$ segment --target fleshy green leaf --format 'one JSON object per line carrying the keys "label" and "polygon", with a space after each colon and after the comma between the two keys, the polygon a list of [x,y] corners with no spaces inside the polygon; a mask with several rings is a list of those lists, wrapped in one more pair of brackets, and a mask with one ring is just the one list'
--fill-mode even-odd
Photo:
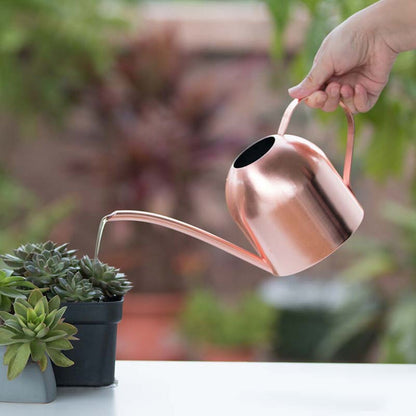
{"label": "fleshy green leaf", "polygon": [[7,321],[9,319],[13,318],[14,316],[6,311],[0,311],[0,317],[3,321]]}
{"label": "fleshy green leaf", "polygon": [[39,331],[40,331],[46,327],[46,324],[43,322],[40,323],[33,329],[35,333],[39,333]]}
{"label": "fleshy green leaf", "polygon": [[18,319],[12,318],[5,321],[5,326],[9,329],[10,329],[14,330],[18,332],[22,332],[22,329],[17,320]]}
{"label": "fleshy green leaf", "polygon": [[44,321],[45,323],[48,327],[52,327],[52,324],[56,315],[58,311],[56,310],[52,310],[46,317]]}
{"label": "fleshy green leaf", "polygon": [[46,299],[44,297],[39,301],[38,301],[34,308],[34,310],[37,316],[38,315],[45,314],[46,311],[44,302],[42,301],[43,299],[46,303]]}
{"label": "fleshy green leaf", "polygon": [[26,317],[28,308],[27,307],[20,299],[18,301],[14,303],[14,307],[15,313],[22,316],[22,317]]}
{"label": "fleshy green leaf", "polygon": [[68,358],[62,353],[54,349],[51,349],[47,347],[47,352],[50,358],[53,362],[56,365],[60,367],[68,367],[74,364],[74,362]]}
{"label": "fleshy green leaf", "polygon": [[47,356],[44,354],[38,362],[40,368],[43,373],[46,370],[47,366]]}
{"label": "fleshy green leaf", "polygon": [[47,345],[48,348],[60,350],[69,350],[73,349],[73,347],[71,343],[66,339],[57,339],[57,340],[50,342]]}
{"label": "fleshy green leaf", "polygon": [[10,298],[6,296],[0,295],[0,311],[5,311],[7,312],[11,310],[12,302]]}
{"label": "fleshy green leaf", "polygon": [[18,315],[16,315],[16,318],[19,324],[22,328],[27,327],[26,322]]}
{"label": "fleshy green leaf", "polygon": [[37,315],[34,309],[30,308],[28,309],[27,310],[27,322],[32,322],[36,321],[37,317]]}
{"label": "fleshy green leaf", "polygon": [[8,365],[13,357],[16,355],[18,348],[22,345],[20,344],[13,344],[8,346],[5,354],[4,355],[3,365]]}
{"label": "fleshy green leaf", "polygon": [[62,317],[66,310],[66,307],[63,307],[58,310],[54,318],[52,323],[50,325],[51,329],[53,329],[58,325],[61,320]]}
{"label": "fleshy green leaf", "polygon": [[15,342],[12,337],[15,335],[13,332],[8,329],[4,327],[0,327],[0,345],[7,345],[14,344]]}
{"label": "fleshy green leaf", "polygon": [[60,305],[60,300],[59,296],[54,296],[49,302],[48,307],[49,305],[49,311],[52,311],[58,309]]}
{"label": "fleshy green leaf", "polygon": [[[20,299],[19,297],[18,302],[18,303],[22,305],[26,308],[30,308],[32,307],[30,303],[25,299]],[[25,313],[26,315],[26,312]]]}
{"label": "fleshy green leaf", "polygon": [[31,337],[35,337],[35,335],[36,335],[34,331],[28,328],[22,328],[23,332],[26,336],[30,338]]}
{"label": "fleshy green leaf", "polygon": [[50,342],[64,337],[68,335],[67,334],[65,331],[56,329],[51,331],[50,331],[47,338],[44,338],[44,342]]}
{"label": "fleshy green leaf", "polygon": [[0,294],[13,298],[25,298],[25,295],[20,291],[14,288],[2,286],[0,286]]}
{"label": "fleshy green leaf", "polygon": [[10,361],[8,368],[8,372],[7,376],[9,380],[16,378],[22,372],[26,365],[28,361],[30,354],[30,345],[27,343],[20,345],[14,357]]}
{"label": "fleshy green leaf", "polygon": [[36,289],[32,291],[31,292],[28,299],[29,304],[33,307],[35,307],[35,306],[39,300],[43,297],[42,292],[38,289]]}
{"label": "fleshy green leaf", "polygon": [[65,322],[62,322],[58,324],[55,329],[58,330],[64,331],[67,334],[71,335],[75,335],[78,331],[76,327],[70,324]]}
{"label": "fleshy green leaf", "polygon": [[49,333],[50,329],[50,328],[46,326],[38,332],[36,336],[36,338],[40,338],[39,339],[44,337]]}
{"label": "fleshy green leaf", "polygon": [[30,342],[30,344],[31,356],[33,361],[37,362],[41,360],[45,353],[46,349],[46,344],[37,340]]}

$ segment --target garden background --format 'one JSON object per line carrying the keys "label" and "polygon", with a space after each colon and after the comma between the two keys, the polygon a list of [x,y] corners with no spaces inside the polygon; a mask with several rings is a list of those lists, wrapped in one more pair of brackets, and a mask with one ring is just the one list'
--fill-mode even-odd
{"label": "garden background", "polygon": [[[320,43],[333,26],[372,2],[361,0],[253,1],[145,2],[114,0],[55,1],[49,0],[4,0],[0,7],[0,250],[4,253],[25,242],[51,239],[59,243],[68,242],[82,253],[92,255],[100,218],[116,209],[149,210],[189,222],[251,249],[227,212],[224,194],[225,177],[236,154],[255,140],[276,131],[280,118],[290,99],[286,89],[300,81],[307,72]],[[370,113],[356,115],[357,139],[352,178],[352,187],[367,215],[357,234],[333,256],[301,275],[279,280],[211,247],[175,232],[135,222],[111,224],[105,230],[101,259],[124,270],[134,284],[133,293],[127,296],[123,320],[119,326],[118,359],[186,359],[416,362],[416,301],[415,282],[416,260],[415,159],[416,63],[413,51],[399,56],[386,91]],[[299,107],[289,130],[322,146],[338,170],[342,169],[347,124],[341,111],[328,114]]]}

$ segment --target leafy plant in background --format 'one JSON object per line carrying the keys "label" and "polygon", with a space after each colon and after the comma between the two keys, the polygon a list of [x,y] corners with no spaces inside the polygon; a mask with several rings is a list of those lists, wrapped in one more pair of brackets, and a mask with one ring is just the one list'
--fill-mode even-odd
{"label": "leafy plant in background", "polygon": [[28,243],[17,248],[12,253],[1,255],[0,258],[11,271],[12,275],[21,275],[39,288],[47,289],[46,294],[49,299],[56,295],[60,296],[61,300],[65,302],[78,302],[107,301],[120,300],[132,287],[126,276],[117,269],[104,263],[97,259],[91,259],[85,255],[80,261],[75,255],[75,250],[68,249],[68,244],[58,245],[50,241],[42,243]]}
{"label": "leafy plant in background", "polygon": [[[111,74],[88,91],[87,102],[101,129],[101,136],[106,144],[100,148],[100,165],[97,171],[101,174],[111,190],[108,197],[111,206],[138,207],[142,209],[159,212],[177,218],[190,218],[194,212],[194,187],[221,158],[235,152],[238,141],[236,137],[217,137],[212,128],[215,118],[224,107],[230,93],[227,89],[213,88],[211,81],[204,78],[196,82],[188,78],[189,68],[194,62],[191,55],[185,55],[177,44],[174,31],[164,31],[127,42],[117,55]],[[150,291],[158,284],[158,277],[170,276],[165,285],[165,290],[177,289],[183,283],[179,271],[174,265],[190,251],[188,238],[176,237],[177,245],[165,238],[165,230],[145,226],[146,232],[135,234],[135,243],[140,246],[144,257],[155,258],[163,251],[165,262],[147,262],[148,269],[141,277],[142,282],[149,276]],[[140,261],[141,256],[130,256],[130,262]],[[201,261],[199,274],[203,274],[205,265]]]}
{"label": "leafy plant in background", "polygon": [[68,216],[72,211],[74,207],[74,201],[70,198],[64,198],[45,206],[41,206],[37,198],[29,191],[10,178],[0,168],[0,252],[6,252],[16,246],[19,241],[40,241],[46,238],[55,225]]}
{"label": "leafy plant in background", "polygon": [[[415,106],[416,90],[416,65],[415,52],[409,52],[399,55],[392,71],[390,80],[378,102],[368,113],[356,116],[357,128],[371,127],[372,133],[372,138],[364,154],[365,167],[375,178],[384,179],[390,175],[401,173],[408,151],[414,147],[414,132],[416,128]],[[325,36],[339,23],[357,11],[373,3],[369,0],[342,0],[335,2],[331,0],[304,0],[300,1],[286,0],[265,0],[275,24],[274,56],[280,60],[285,57],[285,62],[279,66],[281,78],[292,85],[303,79],[310,69],[314,56]],[[284,40],[284,34],[296,8],[306,9],[309,15],[309,23],[302,47],[292,56],[286,55]],[[339,121],[340,130],[345,128],[345,122],[343,118]],[[412,184],[416,190],[416,174]],[[344,129],[339,136],[345,137]],[[322,118],[326,118],[326,114],[322,114]],[[339,117],[344,117],[340,112]]]}
{"label": "leafy plant in background", "polygon": [[189,341],[198,345],[213,345],[231,348],[236,347],[251,347],[256,348],[267,346],[271,336],[271,332],[275,316],[274,310],[264,303],[254,294],[247,294],[235,305],[228,305],[222,302],[210,292],[201,290],[191,293],[188,297],[181,318],[181,330]]}
{"label": "leafy plant in background", "polygon": [[227,98],[227,91],[214,90],[208,82],[191,83],[187,78],[186,67],[192,63],[191,56],[183,54],[177,45],[174,32],[166,31],[161,33],[148,35],[126,44],[119,53],[116,58],[112,74],[90,91],[89,100],[101,126],[108,148],[103,154],[104,173],[107,180],[113,183],[113,189],[118,191],[114,198],[121,204],[134,206],[153,199],[161,190],[168,191],[174,200],[172,215],[177,216],[189,211],[191,207],[189,184],[191,179],[195,180],[205,172],[208,166],[219,157],[234,149],[236,142],[232,137],[218,139],[211,131],[210,126],[216,115],[222,110]]}
{"label": "leafy plant in background", "polygon": [[[366,239],[361,243],[357,239],[355,244],[356,258],[352,266],[345,270],[341,276],[348,281],[360,284],[359,289],[337,312],[333,324],[333,329],[326,339],[322,340],[322,346],[319,353],[321,357],[331,358],[347,343],[359,334],[376,331],[379,345],[379,359],[384,362],[395,363],[416,363],[416,328],[414,321],[416,310],[416,210],[395,204],[387,204],[383,210],[382,217],[400,229],[399,237],[390,242],[384,243]],[[396,276],[396,281],[385,277]]]}
{"label": "leafy plant in background", "polygon": [[46,116],[55,121],[62,116],[65,111],[77,98],[80,91],[108,70],[113,52],[113,46],[108,37],[113,29],[119,29],[122,21],[115,13],[118,1],[88,0],[77,2],[66,0],[57,1],[49,0],[3,0],[1,5],[0,28],[0,76],[2,80],[0,87],[0,105],[3,109],[16,115],[33,116]]}
{"label": "leafy plant in background", "polygon": [[74,326],[64,322],[62,317],[67,307],[59,308],[60,302],[58,295],[54,297],[48,302],[39,289],[35,289],[30,294],[27,300],[23,299],[16,299],[13,305],[14,314],[0,311],[0,318],[4,321],[0,328],[0,345],[6,345],[7,349],[4,358],[4,364],[8,366],[8,379],[11,380],[17,377],[23,370],[30,359],[38,364],[41,370],[45,372],[48,356],[57,366],[66,367],[75,364],[60,351],[74,348],[70,341],[78,339],[73,336],[78,332]]}

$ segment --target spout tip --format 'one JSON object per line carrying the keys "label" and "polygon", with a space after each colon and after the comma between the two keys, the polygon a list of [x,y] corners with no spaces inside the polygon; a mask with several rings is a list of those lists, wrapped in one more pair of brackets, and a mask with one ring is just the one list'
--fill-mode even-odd
{"label": "spout tip", "polygon": [[112,218],[117,215],[117,211],[113,211],[112,213],[105,215],[102,219],[102,221],[109,222],[107,221],[111,221]]}

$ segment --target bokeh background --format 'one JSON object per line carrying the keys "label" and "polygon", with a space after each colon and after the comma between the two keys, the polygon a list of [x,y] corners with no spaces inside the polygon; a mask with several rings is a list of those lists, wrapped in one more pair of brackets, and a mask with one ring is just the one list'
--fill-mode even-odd
{"label": "bokeh background", "polygon": [[[251,249],[227,211],[224,194],[225,177],[236,155],[255,140],[276,131],[281,115],[290,101],[286,89],[303,79],[323,38],[337,23],[372,2],[361,0],[331,0],[186,1],[68,0],[2,0],[0,7],[0,252],[5,253],[23,243],[51,239],[60,243],[68,242],[82,254],[92,255],[100,218],[116,209],[149,210],[189,222]],[[367,215],[355,236],[330,258],[306,272],[289,278],[274,278],[241,261],[189,237],[150,225],[134,223],[110,223],[105,230],[100,258],[127,273],[135,288],[126,298],[123,319],[119,327],[118,359],[188,360],[272,360],[371,362],[416,362],[416,218],[415,201],[416,61],[413,51],[398,57],[389,83],[378,104],[367,114],[356,115],[357,131],[352,186]],[[342,169],[347,124],[341,110],[329,115],[299,107],[288,130],[322,146],[338,170]]]}

